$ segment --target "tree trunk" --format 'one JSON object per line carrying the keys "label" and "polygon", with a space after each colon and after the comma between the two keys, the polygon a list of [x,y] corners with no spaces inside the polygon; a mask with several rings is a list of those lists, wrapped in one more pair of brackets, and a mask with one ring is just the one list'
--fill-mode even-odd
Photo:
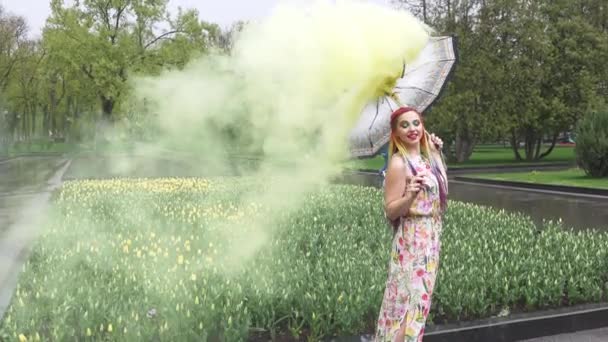
{"label": "tree trunk", "polygon": [[17,138],[19,121],[18,120],[17,113],[13,112],[11,115],[11,118],[8,125],[9,125],[9,133],[11,138],[11,142],[15,142]]}
{"label": "tree trunk", "polygon": [[525,143],[524,147],[525,151],[525,159],[528,163],[534,160],[534,153],[536,138],[534,130],[531,128],[527,128],[525,131]]}
{"label": "tree trunk", "polygon": [[467,161],[470,157],[474,148],[475,144],[475,140],[470,135],[467,129],[462,130],[458,130],[456,133],[455,142],[455,152],[456,162],[461,163]]}
{"label": "tree trunk", "polygon": [[421,0],[422,4],[423,23],[428,24],[427,15],[427,1],[425,0]]}
{"label": "tree trunk", "polygon": [[108,123],[112,123],[112,114],[115,101],[114,99],[110,97],[106,97],[102,95],[100,97],[102,108],[103,115],[103,119]]}
{"label": "tree trunk", "polygon": [[18,141],[22,141],[26,131],[27,123],[28,111],[27,106],[25,103],[19,116],[21,125],[19,134],[18,135]]}
{"label": "tree trunk", "polygon": [[68,126],[68,119],[71,115],[71,112],[70,114],[72,104],[71,103],[71,97],[68,96],[66,99],[65,112],[63,119],[62,126],[62,130],[66,143],[70,140],[70,136]]}
{"label": "tree trunk", "polygon": [[543,142],[543,134],[532,128],[528,128],[526,131],[525,140],[525,160],[529,162],[536,161],[540,160],[548,155],[553,149],[557,140],[557,134],[554,135],[551,147],[545,152],[541,153]]}
{"label": "tree trunk", "polygon": [[30,137],[34,138],[36,137],[35,132],[36,117],[35,112],[36,114],[36,108],[33,108],[31,113],[30,132],[30,134],[29,132]]}
{"label": "tree trunk", "polygon": [[55,120],[54,118],[57,104],[56,93],[56,92],[55,88],[57,83],[57,79],[54,75],[51,79],[50,84],[49,99],[50,101],[49,108],[50,115],[49,120],[49,130],[55,135],[56,131]]}
{"label": "tree trunk", "polygon": [[541,134],[538,138],[536,142],[536,148],[534,156],[534,160],[538,160],[539,158],[541,148],[543,139],[543,135]]}
{"label": "tree trunk", "polygon": [[556,145],[559,132],[555,132],[552,138],[551,146],[548,149],[548,150],[541,154],[538,158],[538,160],[540,160],[550,154]]}
{"label": "tree trunk", "polygon": [[513,149],[515,157],[517,161],[521,161],[522,159],[521,155],[519,152],[519,140],[517,137],[516,131],[513,129],[511,133],[511,140],[510,138],[511,145]]}
{"label": "tree trunk", "polygon": [[100,122],[98,122],[97,127],[95,131],[95,137],[94,139],[96,147],[98,142],[108,143],[108,130],[112,128],[113,122],[113,118],[112,113],[115,102],[115,98],[107,97],[101,95],[100,97],[102,108],[102,118]]}
{"label": "tree trunk", "polygon": [[42,128],[43,131],[42,134],[48,136],[50,131],[50,115],[48,105],[44,105],[43,108]]}

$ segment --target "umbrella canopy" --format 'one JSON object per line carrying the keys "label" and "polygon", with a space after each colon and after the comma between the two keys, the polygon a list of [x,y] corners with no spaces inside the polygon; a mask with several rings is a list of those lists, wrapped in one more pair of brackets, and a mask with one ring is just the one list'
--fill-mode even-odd
{"label": "umbrella canopy", "polygon": [[372,101],[364,107],[357,123],[351,133],[349,143],[351,157],[370,157],[376,154],[389,140],[390,134],[390,126],[389,119],[392,112],[401,106],[408,106],[416,108],[421,114],[437,99],[451,72],[456,61],[456,43],[454,37],[432,37],[416,59],[410,64],[404,64],[402,77],[398,79],[393,90],[393,94],[388,94]]}

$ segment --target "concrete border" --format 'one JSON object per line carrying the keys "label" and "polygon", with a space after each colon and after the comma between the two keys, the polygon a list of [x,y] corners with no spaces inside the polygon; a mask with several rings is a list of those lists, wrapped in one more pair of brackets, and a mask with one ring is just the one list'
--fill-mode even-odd
{"label": "concrete border", "polygon": [[516,188],[524,190],[533,190],[556,193],[564,193],[576,195],[590,195],[604,197],[608,197],[608,189],[587,188],[583,187],[560,185],[541,184],[516,181],[507,181],[474,177],[456,176],[454,180],[463,182],[487,185],[501,186],[505,187]]}
{"label": "concrete border", "polygon": [[15,160],[19,158],[21,158],[21,156],[11,156],[13,157],[8,157],[0,159],[0,164],[2,164]]}
{"label": "concrete border", "polygon": [[511,165],[507,164],[490,166],[452,167],[448,167],[448,173],[451,174],[484,173],[517,172],[527,172],[537,170],[552,170],[556,171],[576,167],[576,163],[566,162],[561,162],[559,163],[551,163],[537,164]]}
{"label": "concrete border", "polygon": [[[453,174],[481,173],[508,172],[524,172],[536,170],[561,170],[573,167],[577,167],[575,163],[567,162],[556,162],[554,163],[532,164],[525,164],[521,165],[515,164],[501,164],[490,166],[451,166],[453,167],[448,166],[448,175]],[[378,174],[380,170],[368,169],[348,169],[344,171]]]}
{"label": "concrete border", "polygon": [[608,327],[608,302],[598,304],[588,304],[562,308],[515,315],[511,317],[487,319],[460,326],[438,326],[434,328],[430,328],[425,341],[430,342],[454,342],[493,341],[500,342],[515,341],[593,329]]}
{"label": "concrete border", "polygon": [[29,153],[17,154],[12,156],[8,156],[0,157],[0,163],[12,160],[14,159],[30,157],[60,157],[65,156],[66,153],[62,152],[27,152]]}

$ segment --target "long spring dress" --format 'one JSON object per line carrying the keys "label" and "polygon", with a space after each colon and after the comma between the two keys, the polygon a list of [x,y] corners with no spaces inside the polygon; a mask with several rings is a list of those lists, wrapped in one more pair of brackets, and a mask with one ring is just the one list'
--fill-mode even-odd
{"label": "long spring dress", "polygon": [[405,325],[404,341],[422,341],[426,321],[431,305],[431,300],[439,264],[440,246],[440,238],[442,227],[440,206],[439,187],[437,179],[430,171],[430,164],[420,157],[415,159],[410,159],[408,163],[414,174],[429,170],[430,189],[421,191],[413,202],[406,216],[401,218],[392,243],[387,282],[378,320],[375,339],[377,342],[394,341],[401,328]]}

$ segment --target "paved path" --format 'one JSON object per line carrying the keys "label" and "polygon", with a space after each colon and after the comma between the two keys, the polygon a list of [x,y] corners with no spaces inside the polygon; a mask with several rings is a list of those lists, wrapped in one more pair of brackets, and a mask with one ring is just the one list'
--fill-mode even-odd
{"label": "paved path", "polygon": [[[572,333],[549,336],[517,341],[520,342],[608,342],[608,328],[588,330]],[[340,338],[332,339],[331,342],[373,342],[373,335],[365,335],[365,336],[345,338]],[[492,342],[490,341],[483,341],[486,342]]]}
{"label": "paved path", "polygon": [[532,339],[519,341],[522,342],[604,342],[608,341],[608,328],[600,328],[602,329],[597,329],[582,331],[575,333],[563,334]]}
{"label": "paved path", "polygon": [[43,224],[51,193],[61,185],[61,177],[70,165],[69,161],[58,159],[53,164],[53,168],[40,171],[45,174],[30,183],[17,181],[17,175],[3,172],[2,177],[4,181],[14,177],[13,182],[0,182],[0,320],[2,317],[10,302],[18,277],[21,268],[27,257],[27,249],[38,234],[39,227]]}

